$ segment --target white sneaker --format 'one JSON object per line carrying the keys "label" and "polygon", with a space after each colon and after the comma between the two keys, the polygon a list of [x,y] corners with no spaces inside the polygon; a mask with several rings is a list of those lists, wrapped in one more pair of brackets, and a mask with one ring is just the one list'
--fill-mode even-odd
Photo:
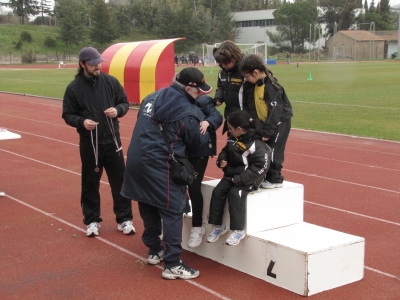
{"label": "white sneaker", "polygon": [[184,213],[184,217],[191,219],[192,219],[192,211],[191,200],[189,200],[189,202],[190,212],[186,213]]}
{"label": "white sneaker", "polygon": [[268,189],[279,188],[283,187],[283,183],[271,183],[265,180],[261,183],[261,187],[265,189]]}
{"label": "white sneaker", "polygon": [[163,248],[159,253],[153,255],[149,255],[148,258],[148,264],[155,265],[160,263],[163,259],[163,258],[165,251]]}
{"label": "white sneaker", "polygon": [[219,236],[226,234],[228,230],[224,224],[220,225],[213,225],[213,228],[211,232],[207,238],[207,242],[210,243],[217,241],[219,238]]}
{"label": "white sneaker", "polygon": [[198,270],[191,268],[186,265],[181,261],[180,262],[177,266],[169,268],[164,268],[163,272],[162,273],[162,277],[168,279],[175,279],[179,278],[184,279],[190,279],[198,277],[201,274]]}
{"label": "white sneaker", "polygon": [[98,236],[99,234],[99,228],[101,227],[99,223],[95,222],[91,222],[87,227],[86,236],[91,237]]}
{"label": "white sneaker", "polygon": [[244,230],[233,230],[226,241],[226,244],[231,246],[235,246],[239,244],[241,239],[242,239],[245,237],[245,233]]}
{"label": "white sneaker", "polygon": [[126,235],[130,235],[135,234],[136,231],[135,230],[131,221],[125,221],[125,222],[118,224],[118,230],[121,231]]}
{"label": "white sneaker", "polygon": [[192,227],[191,232],[190,238],[188,242],[188,246],[189,248],[193,248],[197,247],[201,244],[203,235],[205,234],[205,228],[203,227]]}

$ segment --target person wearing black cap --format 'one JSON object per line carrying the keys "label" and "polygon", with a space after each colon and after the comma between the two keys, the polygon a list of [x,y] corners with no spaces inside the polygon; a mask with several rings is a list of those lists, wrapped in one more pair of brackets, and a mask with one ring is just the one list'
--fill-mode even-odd
{"label": "person wearing black cap", "polygon": [[94,47],[84,47],[79,54],[79,68],[74,80],[67,87],[64,96],[62,117],[68,125],[76,128],[80,138],[79,144],[82,167],[81,182],[82,186],[81,195],[81,204],[84,217],[83,221],[87,228],[86,235],[90,237],[98,236],[101,219],[100,214],[100,195],[99,190],[101,177],[104,168],[107,174],[113,198],[113,209],[116,216],[117,229],[127,235],[135,234],[135,229],[132,224],[133,217],[131,200],[124,197],[120,194],[125,169],[125,165],[120,136],[118,118],[122,117],[127,113],[129,106],[126,95],[121,85],[115,77],[101,72],[101,63],[106,61]]}
{"label": "person wearing black cap", "polygon": [[[170,178],[171,158],[161,130],[161,126],[172,150],[176,156],[188,156],[191,152],[195,152],[201,144],[209,142],[210,138],[209,132],[200,133],[200,122],[204,120],[205,116],[196,104],[196,100],[200,95],[210,93],[212,89],[204,80],[204,76],[197,68],[187,67],[177,74],[173,83],[168,87],[157,91],[144,98],[139,109],[136,123],[128,150],[125,175],[121,193],[126,197],[138,201],[139,211],[144,224],[144,231],[141,239],[148,248],[148,263],[154,265],[164,261],[164,269],[161,277],[168,279],[174,279],[178,278],[187,279],[199,277],[199,271],[189,267],[181,261],[182,245],[182,214],[190,212],[186,185],[178,185]],[[161,243],[160,236],[162,232],[165,249]]]}

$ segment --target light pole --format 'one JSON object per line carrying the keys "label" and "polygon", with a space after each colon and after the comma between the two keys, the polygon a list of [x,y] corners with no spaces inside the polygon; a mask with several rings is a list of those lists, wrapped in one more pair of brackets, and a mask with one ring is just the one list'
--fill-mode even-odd
{"label": "light pole", "polygon": [[310,24],[310,28],[309,43],[309,63],[310,61],[310,56],[311,42],[311,28],[312,24]]}

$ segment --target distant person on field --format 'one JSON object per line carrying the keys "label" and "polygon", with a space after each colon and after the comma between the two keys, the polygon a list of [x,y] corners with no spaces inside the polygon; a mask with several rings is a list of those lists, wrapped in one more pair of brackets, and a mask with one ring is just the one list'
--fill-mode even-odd
{"label": "distant person on field", "polygon": [[253,119],[257,118],[261,120],[263,129],[262,140],[266,142],[271,148],[273,152],[272,161],[271,165],[266,176],[266,180],[260,186],[269,189],[282,187],[284,178],[281,173],[283,166],[285,149],[291,126],[291,119],[293,115],[292,107],[283,87],[277,81],[270,70],[266,67],[263,59],[254,54],[250,54],[245,56],[239,65],[240,72],[245,77],[247,81],[253,84],[252,98],[244,104],[244,109],[249,112]]}
{"label": "distant person on field", "polygon": [[124,157],[120,138],[118,118],[122,117],[127,113],[129,106],[126,95],[121,85],[115,77],[101,72],[101,63],[105,61],[97,50],[91,47],[84,47],[79,54],[79,66],[78,73],[66,89],[63,100],[63,108],[62,117],[68,125],[76,128],[80,137],[79,148],[82,165],[81,183],[82,181],[81,204],[84,217],[83,221],[87,228],[86,235],[90,237],[98,235],[101,220],[100,213],[100,195],[99,190],[101,178],[104,170],[106,171],[113,198],[113,208],[119,230],[128,235],[134,234],[135,230],[131,221],[133,217],[131,200],[120,195],[125,168]]}
{"label": "distant person on field", "polygon": [[286,55],[287,60],[287,64],[290,64],[291,55],[288,51]]}
{"label": "distant person on field", "polygon": [[225,234],[228,230],[225,224],[222,223],[225,204],[227,197],[229,204],[230,226],[231,233],[226,241],[226,244],[232,246],[238,245],[245,236],[244,228],[245,220],[246,201],[248,193],[258,189],[264,178],[270,164],[271,156],[271,149],[261,140],[262,132],[260,120],[251,118],[248,112],[241,110],[237,110],[229,115],[227,122],[228,129],[230,133],[226,145],[222,150],[217,159],[217,166],[223,169],[225,175],[213,190],[209,211],[209,218],[208,223],[213,225],[212,231],[207,238],[207,243],[212,243],[218,240],[220,236]]}
{"label": "distant person on field", "polygon": [[188,243],[188,248],[193,248],[197,247],[201,244],[203,235],[205,234],[205,229],[202,224],[203,224],[202,214],[203,212],[203,196],[201,190],[201,184],[203,180],[209,157],[216,155],[216,143],[217,145],[216,131],[221,125],[223,121],[223,117],[215,107],[212,98],[206,95],[202,95],[196,99],[196,103],[205,116],[204,120],[200,122],[200,134],[205,135],[208,131],[209,137],[208,139],[204,139],[197,149],[189,153],[189,160],[197,173],[197,177],[189,187],[188,190],[191,201],[192,215],[192,225],[191,234]]}
{"label": "distant person on field", "polygon": [[[212,89],[204,80],[204,76],[197,68],[187,67],[177,74],[173,83],[168,87],[159,90],[145,97],[140,106],[136,123],[128,151],[127,164],[122,191],[123,195],[138,202],[139,211],[144,225],[142,241],[148,248],[148,263],[154,265],[164,261],[164,269],[161,277],[168,279],[189,279],[199,277],[200,271],[189,267],[181,261],[183,214],[190,212],[186,185],[180,185],[174,182],[171,177],[171,170],[172,160],[161,130],[162,127],[169,145],[174,154],[181,157],[197,151],[204,140],[208,141],[210,137],[208,132],[200,133],[202,127],[199,123],[206,118],[196,103],[196,99],[202,94],[209,94]],[[162,232],[163,239],[161,244],[160,236]]]}
{"label": "distant person on field", "polygon": [[[217,48],[213,48],[213,55],[216,61],[219,65],[221,69],[218,75],[217,89],[215,93],[215,105],[219,106],[223,103],[225,103],[224,115],[225,119],[234,111],[243,109],[243,95],[244,89],[251,86],[244,82],[244,78],[238,70],[238,64],[243,59],[243,55],[239,47],[233,42],[228,40],[224,42]],[[228,129],[225,121],[223,132],[224,134]],[[250,91],[246,94],[251,98]]]}

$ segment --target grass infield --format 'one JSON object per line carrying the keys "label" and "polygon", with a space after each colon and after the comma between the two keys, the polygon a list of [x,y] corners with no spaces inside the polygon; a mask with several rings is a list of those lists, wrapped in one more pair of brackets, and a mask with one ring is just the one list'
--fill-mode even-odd
{"label": "grass infield", "polygon": [[[400,63],[392,60],[384,62],[334,63],[275,65],[268,66],[284,87],[293,106],[294,114],[292,121],[292,126],[297,128],[383,139],[400,141],[400,88],[396,80],[400,71]],[[76,69],[57,69],[56,64],[53,69],[0,69],[0,91],[11,92],[57,98],[62,99],[66,87],[72,80],[76,72]],[[198,67],[204,74],[207,82],[214,87],[211,97],[215,92],[219,67]],[[178,73],[182,68],[177,68]]]}

